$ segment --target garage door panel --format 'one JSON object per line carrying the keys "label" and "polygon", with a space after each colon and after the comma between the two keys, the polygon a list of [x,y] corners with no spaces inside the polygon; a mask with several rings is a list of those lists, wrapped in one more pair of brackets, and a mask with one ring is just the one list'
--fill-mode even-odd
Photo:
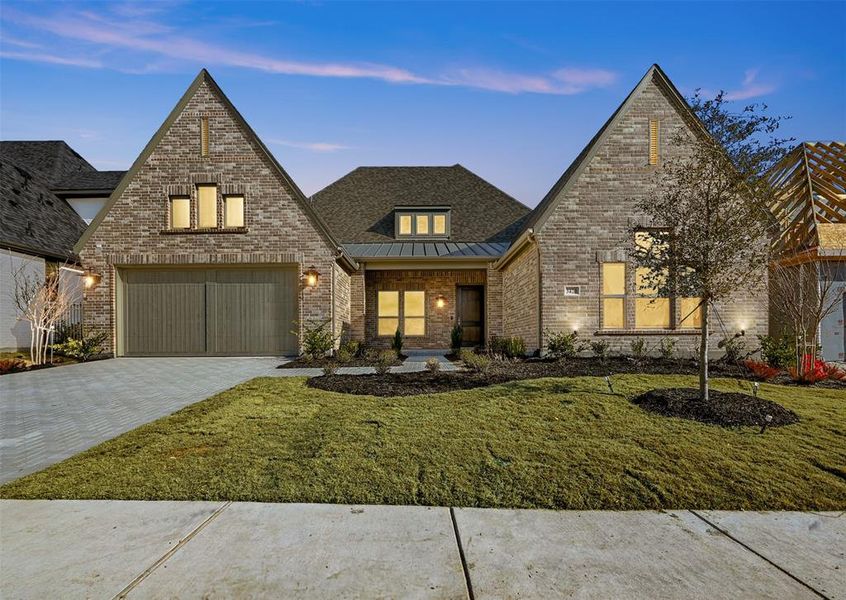
{"label": "garage door panel", "polygon": [[297,352],[297,338],[290,333],[297,318],[297,272],[293,269],[186,269],[180,270],[128,269],[122,278],[125,283],[124,306],[125,353],[138,355],[211,354],[288,354]]}
{"label": "garage door panel", "polygon": [[205,309],[206,286],[204,273],[200,272],[182,271],[135,271],[126,274],[125,322],[132,325],[125,328],[127,333],[125,346],[126,354],[203,354],[206,348]]}

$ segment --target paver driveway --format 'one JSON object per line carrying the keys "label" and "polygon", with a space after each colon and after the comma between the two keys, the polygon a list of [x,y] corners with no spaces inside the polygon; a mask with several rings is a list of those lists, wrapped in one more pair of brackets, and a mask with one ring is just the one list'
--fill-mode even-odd
{"label": "paver driveway", "polygon": [[257,376],[278,374],[275,368],[281,361],[277,358],[122,358],[0,376],[0,483],[34,472],[106,440]]}

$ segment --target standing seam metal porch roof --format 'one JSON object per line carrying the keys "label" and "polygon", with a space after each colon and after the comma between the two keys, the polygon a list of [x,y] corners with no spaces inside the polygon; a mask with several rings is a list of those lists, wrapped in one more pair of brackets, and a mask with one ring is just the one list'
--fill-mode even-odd
{"label": "standing seam metal porch roof", "polygon": [[355,259],[390,258],[480,258],[495,259],[500,257],[508,248],[510,244],[506,242],[461,242],[439,241],[403,241],[401,242],[369,243],[351,243],[343,244],[343,249]]}

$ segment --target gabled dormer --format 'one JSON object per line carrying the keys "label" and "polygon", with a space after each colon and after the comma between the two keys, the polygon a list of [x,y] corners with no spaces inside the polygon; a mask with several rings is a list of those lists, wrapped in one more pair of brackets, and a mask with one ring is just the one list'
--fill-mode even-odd
{"label": "gabled dormer", "polygon": [[451,211],[450,206],[396,206],[394,210],[394,232],[397,240],[411,239],[418,240],[446,240],[450,239]]}

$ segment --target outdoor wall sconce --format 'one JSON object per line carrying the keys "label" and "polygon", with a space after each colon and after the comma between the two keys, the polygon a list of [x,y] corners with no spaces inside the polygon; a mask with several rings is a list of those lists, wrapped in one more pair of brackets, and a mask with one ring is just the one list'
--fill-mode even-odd
{"label": "outdoor wall sconce", "polygon": [[441,309],[442,309],[446,306],[447,302],[446,297],[442,295],[437,295],[435,298],[435,302],[436,308]]}
{"label": "outdoor wall sconce", "polygon": [[102,276],[99,274],[92,271],[85,271],[82,276],[83,276],[83,284],[86,289],[90,289],[96,286],[101,282]]}
{"label": "outdoor wall sconce", "polygon": [[304,283],[306,287],[314,288],[318,285],[319,277],[319,273],[314,266],[310,266],[304,273],[303,277]]}

